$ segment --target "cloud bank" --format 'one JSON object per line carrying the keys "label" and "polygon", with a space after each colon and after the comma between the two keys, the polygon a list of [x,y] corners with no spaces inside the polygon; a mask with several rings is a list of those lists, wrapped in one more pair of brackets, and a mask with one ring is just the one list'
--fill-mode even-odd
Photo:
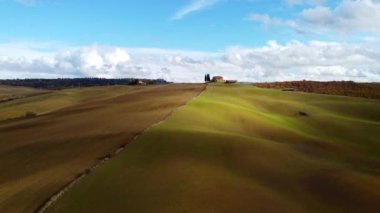
{"label": "cloud bank", "polygon": [[[0,78],[33,78],[80,77],[129,78],[161,78],[176,82],[201,82],[205,73],[213,75],[222,75],[230,79],[253,82],[292,80],[331,80],[380,81],[380,52],[363,45],[357,45],[332,42],[311,41],[306,44],[295,40],[285,44],[280,44],[275,41],[269,41],[265,46],[255,48],[237,47],[230,47],[220,52],[204,52],[158,49],[147,49],[112,47],[94,45],[86,47],[70,47],[52,51],[30,49],[22,45],[23,49],[17,51],[17,45],[7,45],[15,51],[19,52],[20,56],[5,56],[6,50],[0,51]],[[8,46],[4,44],[0,47]]]}

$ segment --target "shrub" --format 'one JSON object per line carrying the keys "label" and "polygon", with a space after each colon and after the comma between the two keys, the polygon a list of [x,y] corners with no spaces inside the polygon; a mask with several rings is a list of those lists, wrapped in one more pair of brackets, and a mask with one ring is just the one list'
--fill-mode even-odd
{"label": "shrub", "polygon": [[307,116],[309,115],[305,112],[301,111],[298,113],[300,116]]}
{"label": "shrub", "polygon": [[29,111],[27,112],[26,112],[24,117],[27,118],[32,118],[37,117],[37,114],[33,112]]}

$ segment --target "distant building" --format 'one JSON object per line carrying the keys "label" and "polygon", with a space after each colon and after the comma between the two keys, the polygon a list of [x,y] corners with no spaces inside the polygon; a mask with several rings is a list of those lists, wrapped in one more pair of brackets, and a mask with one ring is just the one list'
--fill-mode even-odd
{"label": "distant building", "polygon": [[145,81],[137,79],[134,79],[136,80],[132,80],[134,81],[129,84],[131,85],[147,85],[147,83]]}
{"label": "distant building", "polygon": [[226,80],[225,83],[228,84],[235,84],[239,81],[235,80]]}
{"label": "distant building", "polygon": [[144,81],[140,80],[139,80],[135,83],[138,85],[146,85],[146,83]]}
{"label": "distant building", "polygon": [[212,82],[223,83],[224,82],[224,78],[221,76],[215,76],[212,78]]}

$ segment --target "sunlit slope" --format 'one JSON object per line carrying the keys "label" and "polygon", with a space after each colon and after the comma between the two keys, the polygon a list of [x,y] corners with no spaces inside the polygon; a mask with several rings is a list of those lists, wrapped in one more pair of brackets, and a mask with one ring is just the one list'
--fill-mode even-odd
{"label": "sunlit slope", "polygon": [[[240,212],[380,212],[380,102],[375,100],[300,93],[288,93],[276,90],[260,89],[249,86],[210,85],[202,95],[178,111],[165,122],[146,133],[115,158],[105,164],[72,189],[48,211],[51,212]],[[301,117],[299,111],[309,114]]]}
{"label": "sunlit slope", "polygon": [[[97,98],[85,102],[73,105],[35,118],[9,121],[0,123],[0,212],[32,212],[48,198],[78,175],[98,162],[100,158],[113,153],[120,147],[130,142],[133,137],[152,125],[164,119],[174,110],[199,94],[203,90],[204,85],[173,84],[169,85],[134,87],[124,87],[124,93],[121,88],[88,88],[86,93]],[[72,90],[72,95],[62,96],[66,99],[85,99],[84,94],[76,90]],[[49,99],[37,103],[44,105]],[[93,89],[95,93],[89,91]]]}
{"label": "sunlit slope", "polygon": [[47,93],[50,91],[44,90],[34,89],[34,88],[10,86],[0,85],[0,103],[3,102],[15,99],[27,97],[45,93]]}
{"label": "sunlit slope", "polygon": [[[59,90],[53,90],[49,91],[45,90],[38,95],[27,96],[27,97],[21,99],[17,99],[3,103],[0,103],[0,121],[9,119],[18,118],[24,116],[26,112],[32,112],[39,115],[48,113],[59,109],[90,101],[102,99],[106,99],[125,94],[133,87],[127,86],[112,86],[108,87],[104,86],[105,87],[99,87],[79,88]],[[20,93],[21,88],[26,92],[36,92],[40,91],[31,88],[17,87],[7,87],[9,92],[8,94]],[[0,91],[1,93],[1,86]]]}

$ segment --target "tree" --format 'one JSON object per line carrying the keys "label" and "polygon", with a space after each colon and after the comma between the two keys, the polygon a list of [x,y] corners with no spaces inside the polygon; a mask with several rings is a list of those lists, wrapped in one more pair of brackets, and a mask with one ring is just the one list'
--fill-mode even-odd
{"label": "tree", "polygon": [[208,74],[206,75],[207,81],[208,82],[210,82],[211,81],[210,74]]}
{"label": "tree", "polygon": [[205,74],[204,79],[205,82],[208,82],[207,74]]}

